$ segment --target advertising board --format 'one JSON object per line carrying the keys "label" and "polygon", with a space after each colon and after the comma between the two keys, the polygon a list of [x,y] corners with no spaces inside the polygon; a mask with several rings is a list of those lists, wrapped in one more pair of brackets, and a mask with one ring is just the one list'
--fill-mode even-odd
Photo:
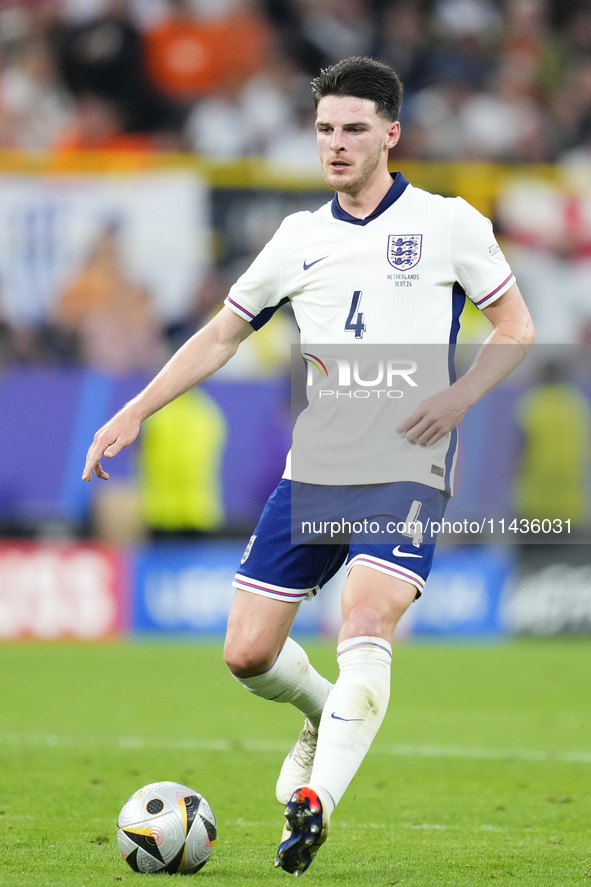
{"label": "advertising board", "polygon": [[[245,542],[225,541],[207,541],[191,543],[161,543],[138,550],[132,568],[133,578],[132,627],[136,632],[175,633],[194,635],[219,635],[225,632],[227,619],[235,591],[231,584],[246,544]],[[324,608],[315,603],[301,605],[294,627],[295,632],[318,633]]]}
{"label": "advertising board", "polygon": [[28,637],[49,640],[69,638],[92,640],[111,637],[128,627],[125,601],[125,580],[123,563],[115,552],[98,545],[78,543],[69,544],[13,542],[0,542],[0,639],[8,640]]}

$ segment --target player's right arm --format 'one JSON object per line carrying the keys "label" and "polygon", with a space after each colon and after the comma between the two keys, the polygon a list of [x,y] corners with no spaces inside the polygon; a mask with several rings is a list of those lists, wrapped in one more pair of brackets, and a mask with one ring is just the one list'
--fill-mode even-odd
{"label": "player's right arm", "polygon": [[253,330],[250,324],[225,306],[209,323],[190,338],[173,356],[147,387],[128,403],[97,432],[88,453],[82,479],[90,482],[93,474],[104,479],[110,478],[102,467],[100,460],[105,456],[110,459],[136,439],[143,421],[176,398],[215,373],[235,354],[240,344]]}

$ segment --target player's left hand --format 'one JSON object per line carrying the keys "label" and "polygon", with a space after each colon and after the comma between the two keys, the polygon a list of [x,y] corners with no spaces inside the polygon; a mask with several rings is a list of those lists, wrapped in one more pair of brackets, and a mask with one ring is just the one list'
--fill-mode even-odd
{"label": "player's left hand", "polygon": [[469,406],[453,387],[424,400],[414,412],[396,428],[396,432],[402,435],[409,441],[423,445],[432,446],[457,426],[467,411]]}

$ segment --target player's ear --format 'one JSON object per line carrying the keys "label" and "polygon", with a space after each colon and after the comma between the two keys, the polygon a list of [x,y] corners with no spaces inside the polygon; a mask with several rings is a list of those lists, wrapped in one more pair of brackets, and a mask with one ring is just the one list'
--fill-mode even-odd
{"label": "player's ear", "polygon": [[399,121],[394,121],[388,125],[386,132],[386,143],[385,147],[389,149],[393,148],[398,142],[400,138],[401,129]]}

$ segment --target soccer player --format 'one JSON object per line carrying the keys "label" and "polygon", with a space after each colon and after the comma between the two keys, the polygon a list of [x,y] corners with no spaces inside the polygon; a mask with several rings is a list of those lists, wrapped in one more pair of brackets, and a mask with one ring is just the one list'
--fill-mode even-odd
{"label": "soccer player", "polygon": [[[402,85],[388,66],[367,58],[348,58],[325,70],[313,81],[318,145],[323,174],[335,193],[332,201],[314,213],[300,212],[286,218],[270,242],[232,288],[222,310],[173,356],[152,382],[97,432],[89,451],[82,479],[109,478],[99,460],[112,457],[136,438],[143,420],[226,364],[246,336],[261,326],[286,299],[291,301],[306,354],[315,343],[423,344],[445,346],[455,342],[465,296],[474,301],[490,322],[493,330],[471,369],[455,383],[451,377],[398,424],[393,468],[369,483],[366,494],[378,502],[374,514],[383,514],[384,489],[392,517],[442,516],[451,490],[458,424],[468,409],[518,365],[534,343],[533,325],[511,271],[495,241],[490,222],[460,198],[444,198],[413,188],[400,173],[388,173],[388,156],[399,140]],[[229,618],[224,657],[233,675],[252,693],[275,702],[290,703],[305,715],[304,729],[281,769],[275,793],[285,808],[286,825],[274,864],[297,876],[307,869],[328,833],[331,815],[361,763],[383,719],[389,698],[391,639],[399,619],[423,589],[431,563],[434,545],[418,536],[404,544],[376,545],[372,539],[357,535],[348,545],[292,543],[290,520],[290,491],[303,484],[290,480],[289,470],[268,501],[235,578],[236,594]],[[349,573],[342,593],[343,622],[336,647],[340,673],[334,686],[313,669],[304,650],[288,636],[300,601],[316,593],[346,560]],[[326,486],[327,502],[337,488]]]}

